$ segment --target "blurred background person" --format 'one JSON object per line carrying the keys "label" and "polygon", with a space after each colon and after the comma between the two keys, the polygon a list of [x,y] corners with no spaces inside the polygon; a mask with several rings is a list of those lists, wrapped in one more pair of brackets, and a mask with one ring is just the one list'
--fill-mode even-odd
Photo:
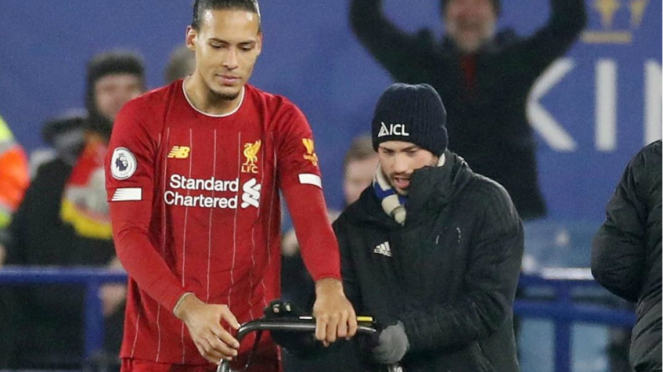
{"label": "blurred background person", "polygon": [[661,196],[662,170],[661,141],[659,140],[645,147],[630,161],[606,209],[606,220],[596,234],[592,246],[592,274],[600,284],[616,295],[631,302],[637,302],[637,320],[632,332],[629,357],[631,365],[636,372],[661,371],[662,366],[661,331],[662,317],[661,231]]}
{"label": "blurred background person", "polygon": [[29,178],[27,158],[23,148],[15,140],[6,122],[0,117],[0,268],[6,258],[6,250],[5,246],[8,244],[10,236],[7,230],[11,221],[12,215],[18,206],[29,183]]}
{"label": "blurred background person", "polygon": [[195,54],[184,44],[177,47],[171,54],[164,73],[164,80],[166,84],[170,84],[176,80],[184,78],[192,73],[195,69]]}
{"label": "blurred background person", "polygon": [[[132,52],[113,51],[96,55],[88,62],[86,99],[87,117],[69,116],[49,121],[43,131],[45,141],[54,145],[57,156],[39,167],[37,174],[27,191],[10,227],[12,242],[8,250],[7,264],[30,266],[93,266],[121,269],[114,250],[105,188],[103,163],[114,117],[125,103],[145,91],[144,66],[141,58]],[[85,289],[78,286],[64,285],[41,285],[25,287],[17,287],[13,294],[18,304],[15,320],[21,330],[16,341],[16,367],[37,369],[78,369],[82,366]],[[126,284],[105,284],[100,290],[106,322],[105,349],[116,356],[121,340]]]}
{"label": "blurred background person", "polygon": [[[415,34],[406,33],[393,24],[382,12],[382,0],[351,0],[350,21],[352,28],[359,40],[396,81],[410,83],[429,83],[439,92],[448,111],[448,131],[454,151],[464,158],[474,171],[495,180],[506,188],[523,220],[544,216],[547,210],[539,186],[534,138],[526,116],[527,95],[540,74],[556,59],[563,56],[579,35],[586,22],[584,0],[550,0],[552,14],[547,24],[530,37],[520,38],[510,29],[497,32],[496,25],[501,9],[499,0],[441,0],[441,12],[444,23],[445,34],[441,42],[436,41],[428,29]],[[411,6],[405,0],[402,6]]]}
{"label": "blurred background person", "polygon": [[352,204],[358,199],[361,193],[365,189],[372,183],[374,173],[377,166],[378,159],[377,154],[372,146],[372,140],[370,135],[361,135],[354,138],[350,147],[345,155],[343,165],[343,192],[345,199],[345,206]]}
{"label": "blurred background person", "polygon": [[45,122],[41,129],[42,138],[48,147],[35,150],[30,155],[30,173],[32,178],[35,177],[40,166],[57,158],[72,166],[76,163],[81,150],[85,142],[85,138],[87,115],[87,110],[83,109],[72,109]]}
{"label": "blurred background person", "polygon": [[[7,253],[6,248],[10,242],[10,235],[8,231],[12,216],[22,199],[29,182],[29,178],[27,158],[23,149],[16,141],[6,122],[0,116],[0,269],[4,265]],[[0,336],[0,369],[9,368],[13,360],[15,338],[17,330],[8,317],[15,309],[14,300],[6,288],[0,288]]]}

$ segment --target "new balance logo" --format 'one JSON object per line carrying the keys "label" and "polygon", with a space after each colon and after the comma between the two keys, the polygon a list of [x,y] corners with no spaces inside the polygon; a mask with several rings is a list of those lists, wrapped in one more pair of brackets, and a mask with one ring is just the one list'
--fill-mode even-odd
{"label": "new balance logo", "polygon": [[167,157],[169,158],[184,159],[188,158],[189,156],[190,151],[190,147],[186,146],[173,146]]}
{"label": "new balance logo", "polygon": [[405,124],[389,124],[389,126],[385,125],[385,123],[381,121],[381,126],[380,130],[378,134],[378,138],[385,136],[409,136],[409,132],[406,132]]}
{"label": "new balance logo", "polygon": [[377,245],[374,249],[374,253],[390,257],[392,256],[389,243],[388,241]]}

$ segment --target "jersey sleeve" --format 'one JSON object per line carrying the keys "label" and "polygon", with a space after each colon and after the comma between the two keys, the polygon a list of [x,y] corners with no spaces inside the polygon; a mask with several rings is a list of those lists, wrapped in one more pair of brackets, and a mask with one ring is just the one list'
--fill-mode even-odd
{"label": "jersey sleeve", "polygon": [[324,198],[320,172],[311,129],[303,113],[291,104],[282,109],[283,113],[277,117],[277,161],[279,185],[288,205],[304,262],[314,281],[325,278],[333,278],[340,279],[340,259],[337,241],[327,216],[327,210]]}
{"label": "jersey sleeve", "polygon": [[141,106],[140,101],[131,101],[120,112],[115,122],[106,159],[106,186],[111,215],[113,234],[117,255],[128,274],[142,290],[166,308],[173,309],[177,301],[186,291],[171,271],[158,251],[150,237],[149,229],[153,216],[153,207],[154,185],[156,174],[155,164],[159,139],[158,134],[150,133],[141,118],[141,112],[146,111]]}

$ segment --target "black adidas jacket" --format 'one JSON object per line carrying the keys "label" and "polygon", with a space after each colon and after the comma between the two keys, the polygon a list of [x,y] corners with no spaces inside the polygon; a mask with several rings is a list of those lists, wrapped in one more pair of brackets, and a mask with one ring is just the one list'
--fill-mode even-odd
{"label": "black adidas jacket", "polygon": [[598,282],[612,292],[625,299],[637,303],[637,321],[633,329],[630,356],[630,361],[635,371],[660,371],[662,367],[661,350],[662,300],[661,231],[661,198],[662,166],[661,141],[659,140],[646,147],[631,160],[607,207],[607,218],[595,236],[592,248],[592,273]]}
{"label": "black adidas jacket", "polygon": [[513,204],[503,187],[491,180],[472,172],[463,159],[447,150],[445,166],[439,167],[425,167],[415,172],[411,180],[407,208],[407,217],[404,227],[398,224],[384,212],[371,186],[364,191],[359,200],[347,208],[334,224],[342,255],[342,272],[345,291],[358,313],[373,315],[384,325],[402,320],[409,340],[410,348],[402,363],[405,371],[476,372],[506,372],[519,371],[512,322],[513,301],[519,275],[523,250],[523,231],[521,222]]}

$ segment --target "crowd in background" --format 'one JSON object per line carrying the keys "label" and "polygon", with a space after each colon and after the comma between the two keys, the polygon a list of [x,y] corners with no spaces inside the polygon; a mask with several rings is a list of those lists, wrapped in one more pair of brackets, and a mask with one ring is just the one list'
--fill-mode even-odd
{"label": "crowd in background", "polygon": [[[497,31],[496,24],[501,10],[499,0],[469,2],[450,0],[442,1],[442,12],[446,28],[445,38],[440,42],[427,33],[409,34],[393,25],[382,12],[381,0],[352,0],[350,6],[351,25],[359,40],[396,81],[431,84],[439,93],[448,112],[449,147],[465,159],[473,170],[502,184],[509,193],[522,219],[526,221],[546,216],[546,205],[539,188],[535,143],[525,112],[527,96],[535,81],[552,62],[563,55],[577,38],[586,22],[584,0],[551,0],[552,14],[549,21],[531,37],[519,38],[509,31]],[[0,120],[0,265],[121,268],[113,247],[109,213],[103,177],[103,163],[114,118],[124,104],[147,90],[143,62],[138,54],[118,50],[96,54],[88,63],[84,110],[70,110],[44,123],[41,134],[50,150],[35,153],[31,161],[10,133],[11,124]],[[68,285],[32,285],[19,289],[3,286],[0,292],[0,368],[35,369],[80,369],[82,364],[85,290]],[[345,206],[354,203],[364,189],[373,183],[377,160],[370,137],[362,136],[352,141],[344,158],[343,167]],[[299,256],[297,239],[293,231],[284,231],[282,247],[283,257],[282,285],[284,298],[310,311],[314,285]],[[126,286],[108,283],[100,291],[106,328],[105,349],[109,356],[117,354],[121,340]],[[353,361],[347,345],[342,345],[325,360],[302,360],[285,355],[287,371],[336,370],[339,359],[351,366]],[[195,57],[185,46],[174,50],[164,74],[164,85],[185,77],[195,70]],[[611,349],[623,358],[615,358],[611,372],[631,370],[626,364],[630,330],[619,330]],[[633,302],[641,300],[629,287],[624,297]],[[660,314],[660,264],[658,268],[658,305]],[[334,220],[341,211],[329,210],[329,219]],[[602,230],[602,240],[613,227],[609,225]],[[660,215],[660,177],[659,173],[658,206]],[[660,235],[657,258],[660,263]],[[658,151],[660,171],[660,143]]]}

